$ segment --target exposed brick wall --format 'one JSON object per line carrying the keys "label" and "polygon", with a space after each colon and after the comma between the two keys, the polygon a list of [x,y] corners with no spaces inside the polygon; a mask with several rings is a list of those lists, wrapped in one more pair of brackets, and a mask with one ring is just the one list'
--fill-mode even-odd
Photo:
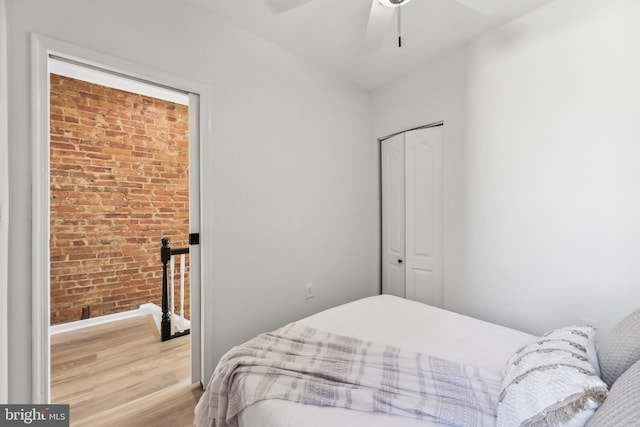
{"label": "exposed brick wall", "polygon": [[[170,236],[172,248],[187,246],[189,228],[188,111],[186,106],[51,74],[51,111],[50,120],[51,142],[50,160],[51,168],[51,325],[80,319],[83,307],[88,306],[92,317],[134,309],[147,301],[161,305],[162,266],[159,256],[162,236]],[[189,317],[188,279],[185,306]]]}

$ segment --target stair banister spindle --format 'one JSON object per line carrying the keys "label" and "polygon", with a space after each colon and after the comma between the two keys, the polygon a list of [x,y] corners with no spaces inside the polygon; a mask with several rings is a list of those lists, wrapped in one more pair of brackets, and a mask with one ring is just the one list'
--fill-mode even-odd
{"label": "stair banister spindle", "polygon": [[184,331],[184,304],[185,294],[184,290],[185,282],[185,274],[186,264],[185,262],[186,254],[181,254],[180,257],[180,311],[179,330],[180,332]]}
{"label": "stair banister spindle", "polygon": [[[172,317],[176,311],[175,296],[175,258],[172,256],[170,260],[170,282],[169,303],[170,319],[173,320]],[[173,333],[173,327],[172,330]]]}

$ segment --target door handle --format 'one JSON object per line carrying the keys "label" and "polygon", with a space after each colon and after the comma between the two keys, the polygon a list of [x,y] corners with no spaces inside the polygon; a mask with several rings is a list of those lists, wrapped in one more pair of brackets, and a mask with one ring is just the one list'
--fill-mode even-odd
{"label": "door handle", "polygon": [[398,264],[402,264],[403,262],[403,260],[402,259],[398,259],[397,262]]}

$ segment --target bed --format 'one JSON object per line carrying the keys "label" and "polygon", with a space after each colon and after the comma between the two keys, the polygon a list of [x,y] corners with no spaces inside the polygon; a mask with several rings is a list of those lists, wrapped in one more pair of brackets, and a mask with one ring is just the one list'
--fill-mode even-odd
{"label": "bed", "polygon": [[[298,333],[318,334],[320,341],[313,344],[317,347],[335,338],[347,340],[357,339],[358,346],[369,346],[369,353],[373,354],[375,349],[394,349],[411,359],[417,355],[445,363],[448,371],[468,371],[473,379],[446,378],[445,384],[464,382],[476,389],[477,376],[482,394],[468,399],[486,399],[480,415],[463,410],[447,410],[448,418],[401,407],[404,401],[388,410],[375,403],[373,409],[358,407],[352,403],[351,389],[357,388],[352,376],[347,380],[349,405],[332,406],[324,400],[286,400],[294,391],[245,403],[227,420],[228,412],[220,416],[221,396],[229,408],[235,405],[228,402],[238,390],[261,388],[267,378],[273,376],[274,367],[286,372],[292,369],[283,360],[298,360],[286,349],[283,359],[266,367],[254,384],[220,390],[220,366],[228,364],[224,356],[196,408],[196,425],[200,427],[236,425],[244,427],[386,426],[415,427],[450,425],[496,425],[501,426],[524,425],[584,425],[606,398],[609,389],[602,379],[595,347],[595,331],[588,327],[561,328],[539,337],[416,302],[388,295],[380,295],[363,299],[326,310],[288,325],[283,333],[293,329]],[[253,341],[261,352],[276,341]],[[239,352],[241,358],[247,355],[246,347],[240,346],[229,353]],[[628,360],[614,380],[630,367],[632,360]],[[273,340],[282,336],[276,334],[257,338]],[[328,378],[324,372],[312,371],[324,381]],[[301,377],[296,376],[287,383],[296,386]],[[236,378],[235,372],[228,375],[229,383]],[[372,401],[379,400],[375,391]],[[620,347],[613,342],[611,349]],[[301,345],[295,337],[295,346]],[[640,360],[640,347],[637,355]]]}

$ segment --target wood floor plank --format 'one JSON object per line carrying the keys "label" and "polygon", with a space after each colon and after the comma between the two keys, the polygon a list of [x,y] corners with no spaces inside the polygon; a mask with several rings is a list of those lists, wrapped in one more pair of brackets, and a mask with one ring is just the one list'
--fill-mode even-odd
{"label": "wood floor plank", "polygon": [[[193,410],[201,392],[201,385],[190,385],[190,335],[164,342],[160,341],[155,322],[151,316],[140,316],[70,332],[53,335],[51,339],[51,387],[52,403],[70,403],[71,426],[130,425],[147,425],[151,426],[172,425],[177,426],[193,424]],[[155,420],[140,424],[140,417],[159,417]],[[99,424],[106,417],[111,418],[110,424]],[[135,417],[131,424],[127,424],[127,416]],[[146,408],[146,412],[139,412],[141,408]]]}
{"label": "wood floor plank", "polygon": [[112,410],[103,412],[97,416],[86,418],[83,422],[83,426],[94,427],[109,427],[113,426],[130,427],[148,426],[159,427],[193,427],[194,408],[202,393],[201,385],[185,384],[180,384],[118,407]]}

